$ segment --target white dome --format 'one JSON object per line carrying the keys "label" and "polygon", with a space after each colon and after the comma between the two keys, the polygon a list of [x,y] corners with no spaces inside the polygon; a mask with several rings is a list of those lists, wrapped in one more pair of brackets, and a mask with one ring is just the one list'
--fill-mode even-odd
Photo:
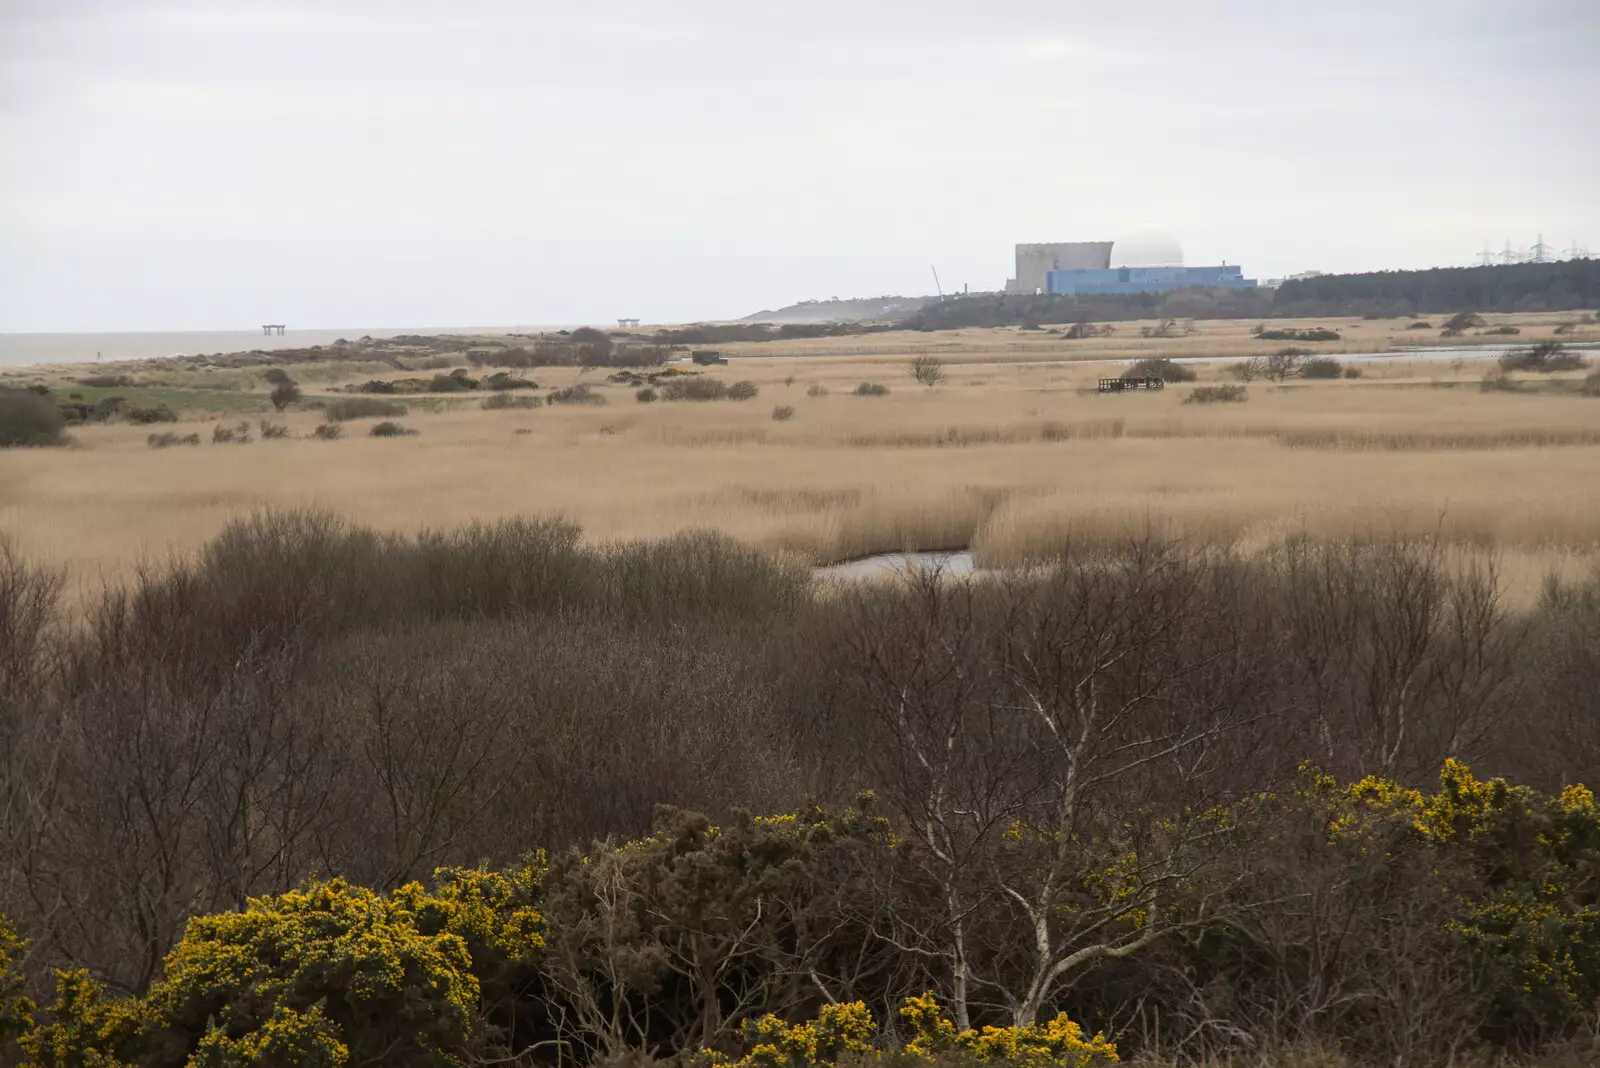
{"label": "white dome", "polygon": [[1138,266],[1182,266],[1183,254],[1180,243],[1169,235],[1154,231],[1142,231],[1114,242],[1111,258],[1111,267]]}

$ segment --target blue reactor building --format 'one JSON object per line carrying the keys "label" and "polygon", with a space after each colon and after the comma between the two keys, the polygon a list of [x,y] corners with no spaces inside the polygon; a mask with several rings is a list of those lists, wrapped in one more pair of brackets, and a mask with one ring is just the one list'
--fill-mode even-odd
{"label": "blue reactor building", "polygon": [[1174,266],[1123,267],[1099,269],[1063,269],[1047,271],[1045,292],[1049,294],[1072,295],[1101,295],[1158,292],[1187,287],[1215,287],[1235,289],[1257,288],[1257,280],[1244,278],[1242,268],[1234,265],[1192,267]]}

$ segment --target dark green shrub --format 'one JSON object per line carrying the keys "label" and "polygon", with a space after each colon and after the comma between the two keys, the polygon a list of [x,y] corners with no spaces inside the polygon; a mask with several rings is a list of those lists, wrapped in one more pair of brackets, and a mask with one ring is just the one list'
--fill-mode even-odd
{"label": "dark green shrub", "polygon": [[603,405],[607,402],[605,397],[595,392],[592,387],[586,384],[581,383],[572,386],[554,390],[549,394],[548,401],[553,404],[574,404]]}
{"label": "dark green shrub", "polygon": [[390,380],[370,380],[356,387],[356,393],[390,395],[397,392],[396,383]]}
{"label": "dark green shrub", "polygon": [[1517,371],[1545,373],[1582,370],[1588,365],[1581,355],[1566,349],[1560,341],[1540,341],[1530,347],[1508,351],[1501,356],[1499,362],[1501,369],[1508,372]]}
{"label": "dark green shrub", "polygon": [[658,399],[658,394],[655,389],[648,387],[637,389],[635,396],[636,400],[641,403],[652,403]]}
{"label": "dark green shrub", "polygon": [[1441,333],[1441,337],[1460,337],[1467,329],[1482,328],[1486,323],[1481,316],[1472,312],[1462,312],[1454,315],[1444,323]]}
{"label": "dark green shrub", "polygon": [[1192,370],[1171,360],[1170,358],[1143,358],[1127,368],[1120,377],[1126,379],[1159,378],[1168,383],[1190,382],[1196,380],[1197,374]]}
{"label": "dark green shrub", "polygon": [[392,417],[406,414],[408,409],[405,405],[369,397],[350,397],[328,400],[324,405],[324,411],[327,419],[338,422],[362,418]]}
{"label": "dark green shrub", "polygon": [[533,409],[543,406],[543,399],[536,396],[520,396],[505,392],[501,392],[491,396],[482,402],[481,409],[488,411],[516,409]]}
{"label": "dark green shrub", "polygon": [[153,407],[143,408],[128,408],[124,413],[127,419],[134,424],[143,425],[177,422],[179,418],[177,413],[164,404],[159,404]]}
{"label": "dark green shrub", "polygon": [[1417,330],[1432,329],[1432,324],[1427,321],[1416,321],[1409,324],[1406,328],[1408,330]]}
{"label": "dark green shrub", "polygon": [[273,385],[277,385],[292,384],[293,380],[289,374],[285,369],[278,367],[272,367],[263,372],[263,377],[266,382]]}
{"label": "dark green shrub", "polygon": [[281,412],[287,407],[301,399],[302,393],[298,386],[292,382],[282,382],[275,385],[271,392],[270,399],[274,409]]}
{"label": "dark green shrub", "polygon": [[400,437],[414,435],[419,432],[405,427],[401,424],[390,421],[383,421],[372,426],[369,432],[372,437]]}
{"label": "dark green shrub", "polygon": [[0,447],[58,445],[63,443],[66,418],[57,406],[38,394],[27,390],[0,389]]}
{"label": "dark green shrub", "polygon": [[729,394],[729,385],[719,380],[700,377],[681,377],[664,382],[660,390],[660,397],[667,401],[679,401],[704,402],[725,399]]}
{"label": "dark green shrub", "polygon": [[729,400],[740,401],[752,399],[758,395],[758,387],[752,381],[742,380],[733,383],[728,387],[727,396]]}
{"label": "dark green shrub", "polygon": [[1335,359],[1323,357],[1318,357],[1307,360],[1302,367],[1300,373],[1301,377],[1306,379],[1329,380],[1340,378],[1344,373],[1344,367]]}
{"label": "dark green shrub", "polygon": [[791,406],[777,406],[773,409],[771,418],[775,421],[787,421],[793,417],[795,409]]}
{"label": "dark green shrub", "polygon": [[1242,402],[1246,400],[1246,387],[1242,385],[1222,384],[1224,385],[1197,386],[1193,389],[1184,402],[1197,404]]}
{"label": "dark green shrub", "polygon": [[436,375],[430,381],[428,391],[436,393],[447,393],[471,391],[477,388],[478,384],[477,380],[471,378],[460,372]]}
{"label": "dark green shrub", "polygon": [[888,395],[890,391],[888,387],[878,383],[866,382],[860,382],[853,391],[853,395],[863,397],[878,397]]}
{"label": "dark green shrub", "polygon": [[1514,326],[1508,325],[1502,325],[1482,331],[1484,336],[1514,336],[1520,334],[1520,329]]}
{"label": "dark green shrub", "polygon": [[200,445],[201,439],[199,433],[192,433],[184,435],[169,431],[150,435],[147,438],[147,445],[152,448],[164,448],[183,445],[196,446]]}
{"label": "dark green shrub", "polygon": [[1358,379],[1362,377],[1364,371],[1358,366],[1352,365],[1348,365],[1344,367],[1343,376],[1346,379]]}
{"label": "dark green shrub", "polygon": [[124,374],[102,374],[82,377],[76,380],[79,385],[92,388],[128,388],[133,386],[134,382],[131,376]]}
{"label": "dark green shrub", "polygon": [[1339,332],[1328,328],[1288,329],[1274,329],[1260,328],[1255,335],[1256,339],[1282,341],[1308,341],[1313,342],[1342,340]]}
{"label": "dark green shrub", "polygon": [[213,444],[249,444],[252,440],[249,423],[241,422],[232,427],[226,427],[219,423],[214,426],[212,437]]}
{"label": "dark green shrub", "polygon": [[537,383],[530,379],[501,371],[494,373],[481,381],[480,385],[484,388],[495,391],[500,391],[538,388]]}

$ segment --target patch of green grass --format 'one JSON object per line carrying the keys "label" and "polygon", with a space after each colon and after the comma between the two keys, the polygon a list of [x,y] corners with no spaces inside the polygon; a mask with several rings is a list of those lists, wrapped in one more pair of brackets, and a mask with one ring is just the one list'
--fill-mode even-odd
{"label": "patch of green grass", "polygon": [[[93,387],[75,387],[69,391],[81,394],[84,402],[93,404],[109,396],[122,396],[129,406],[137,408],[154,408],[162,404],[183,416],[190,413],[212,414],[223,412],[263,412],[271,410],[271,404],[266,393],[250,393],[224,389],[192,389],[164,387],[99,388]],[[68,390],[62,389],[59,395],[64,398]]]}

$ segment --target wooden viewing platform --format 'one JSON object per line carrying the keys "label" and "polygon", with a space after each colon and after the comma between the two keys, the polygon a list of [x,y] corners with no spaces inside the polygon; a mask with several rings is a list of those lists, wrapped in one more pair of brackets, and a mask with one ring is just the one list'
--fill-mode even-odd
{"label": "wooden viewing platform", "polygon": [[1135,390],[1163,390],[1165,383],[1161,377],[1136,377],[1134,378],[1103,378],[1098,380],[1097,393],[1116,393]]}
{"label": "wooden viewing platform", "polygon": [[284,324],[264,324],[262,327],[264,335],[271,335],[275,334],[282,337],[285,333],[286,327]]}

